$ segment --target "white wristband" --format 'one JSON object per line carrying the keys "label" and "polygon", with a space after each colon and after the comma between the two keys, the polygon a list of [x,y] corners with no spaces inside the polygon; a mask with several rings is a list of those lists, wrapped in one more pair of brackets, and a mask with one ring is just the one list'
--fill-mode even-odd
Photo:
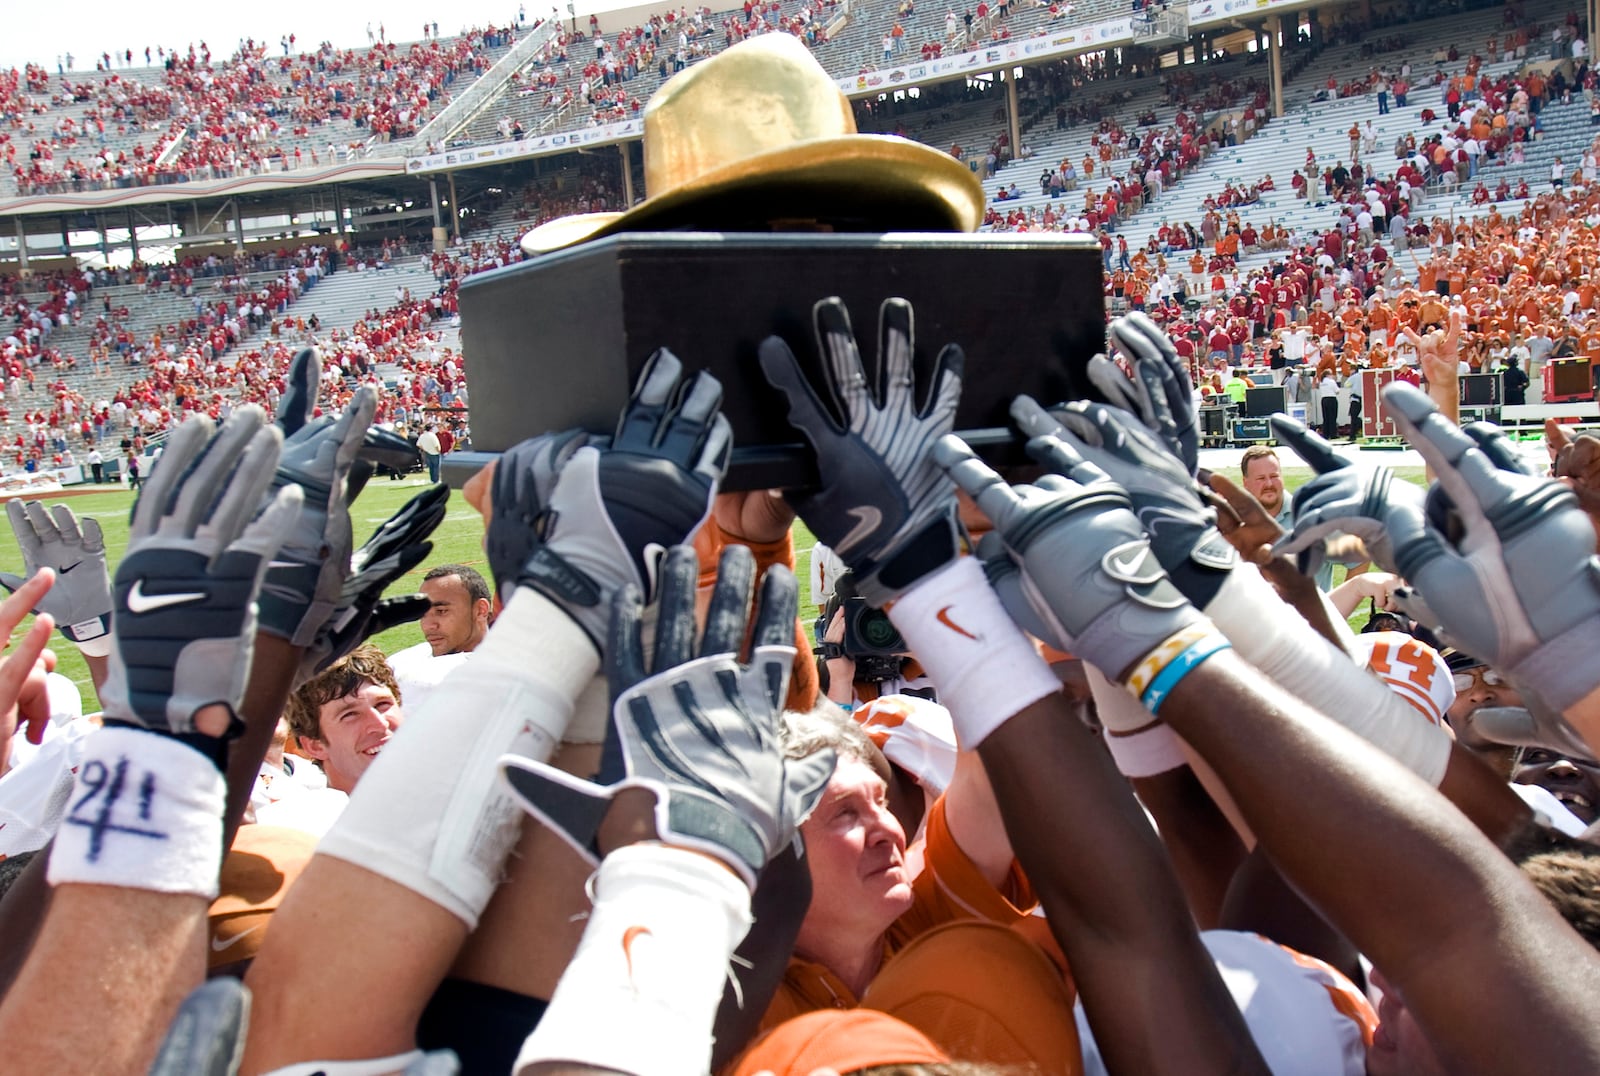
{"label": "white wristband", "polygon": [[709,1071],[713,1026],[732,954],[748,930],[750,892],[743,881],[719,863],[697,853],[654,843],[619,848],[607,857],[592,880],[594,904],[577,951],[564,972],[540,1024],[525,1042],[512,1072],[521,1074],[535,1065],[550,1062],[580,1063],[611,1071],[662,1076],[700,1076]]}
{"label": "white wristband", "polygon": [[1354,664],[1350,657],[1315,631],[1297,612],[1283,602],[1254,565],[1239,563],[1204,612],[1233,644],[1237,653],[1275,682],[1316,709],[1390,754],[1436,788],[1442,782],[1453,742],[1444,728],[1420,719],[1413,708],[1378,679]]}
{"label": "white wristband", "polygon": [[[103,658],[109,656],[112,650],[114,637],[105,626],[107,618],[102,617],[69,626],[84,638],[74,639],[68,636],[81,653],[88,657]],[[98,634],[89,635],[97,630]]]}
{"label": "white wristband", "polygon": [[87,740],[69,804],[56,835],[49,862],[48,879],[51,884],[92,884],[216,898],[221,860],[226,781],[215,765],[195,748],[160,734],[119,725],[96,730]]}
{"label": "white wristband", "polygon": [[1188,765],[1181,738],[1167,725],[1163,723],[1129,690],[1113,683],[1095,666],[1085,662],[1085,674],[1092,693],[1108,750],[1122,775],[1133,778],[1149,777]]}
{"label": "white wristband", "polygon": [[1032,703],[1061,690],[1060,682],[1019,627],[1012,621],[989,584],[976,557],[962,557],[923,580],[899,598],[888,611],[891,619],[937,686],[940,703],[950,711],[961,750],[974,750],[995,728]]}
{"label": "white wristband", "polygon": [[1153,777],[1188,765],[1188,759],[1183,750],[1184,741],[1170,726],[1158,723],[1140,732],[1124,736],[1114,735],[1107,731],[1105,742],[1108,750],[1121,773],[1128,778],[1142,778]]}

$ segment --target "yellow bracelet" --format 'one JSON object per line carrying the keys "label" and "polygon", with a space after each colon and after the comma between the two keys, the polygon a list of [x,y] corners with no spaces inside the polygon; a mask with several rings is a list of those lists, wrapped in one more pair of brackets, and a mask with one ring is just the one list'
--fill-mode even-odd
{"label": "yellow bracelet", "polygon": [[1207,620],[1185,627],[1165,640],[1140,660],[1126,680],[1127,687],[1135,695],[1142,698],[1151,683],[1167,665],[1194,644],[1216,633],[1216,627]]}

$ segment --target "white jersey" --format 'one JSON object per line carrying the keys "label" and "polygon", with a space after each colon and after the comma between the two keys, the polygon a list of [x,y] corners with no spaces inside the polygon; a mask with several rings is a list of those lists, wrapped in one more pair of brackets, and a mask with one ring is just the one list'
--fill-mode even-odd
{"label": "white jersey", "polygon": [[833,596],[836,581],[847,569],[841,559],[827,546],[819,542],[813,547],[809,560],[810,589],[813,601],[820,611]]}
{"label": "white jersey", "polygon": [[466,662],[471,656],[470,652],[434,656],[429,644],[425,641],[388,656],[387,662],[394,674],[401,696],[401,702],[407,711],[415,712],[431,692],[437,688],[447,674]]}
{"label": "white jersey", "polygon": [[[1332,967],[1255,934],[1230,931],[1204,931],[1200,936],[1241,1012],[1257,1046],[1274,1076],[1364,1076],[1366,1049],[1377,1022],[1375,1009],[1352,983]],[[1107,1076],[1108,1072],[1088,1024],[1080,998],[1075,1007],[1086,1076]]]}
{"label": "white jersey", "polygon": [[331,829],[349,803],[349,795],[333,788],[324,787],[319,789],[309,789],[266,806],[256,811],[257,822],[262,825],[300,830],[320,839]]}
{"label": "white jersey", "polygon": [[302,792],[327,787],[326,776],[314,760],[285,753],[281,767],[263,760],[251,792],[250,805],[255,811]]}

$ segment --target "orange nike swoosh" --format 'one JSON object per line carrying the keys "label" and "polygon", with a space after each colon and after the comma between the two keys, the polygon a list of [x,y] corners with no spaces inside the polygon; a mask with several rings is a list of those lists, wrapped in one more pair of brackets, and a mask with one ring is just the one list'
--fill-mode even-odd
{"label": "orange nike swoosh", "polygon": [[633,978],[633,968],[631,950],[631,946],[637,938],[648,935],[652,933],[648,927],[634,925],[624,931],[621,942],[628,968],[630,982]]}
{"label": "orange nike swoosh", "polygon": [[941,624],[963,636],[976,641],[977,637],[951,620],[949,616],[949,610],[954,606],[948,605],[939,610],[936,614],[936,618]]}

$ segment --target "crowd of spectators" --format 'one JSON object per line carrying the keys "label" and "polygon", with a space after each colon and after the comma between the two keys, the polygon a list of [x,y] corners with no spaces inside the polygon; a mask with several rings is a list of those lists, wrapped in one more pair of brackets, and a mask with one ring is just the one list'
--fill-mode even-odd
{"label": "crowd of spectators", "polygon": [[796,0],[787,6],[779,0],[746,0],[742,7],[731,9],[719,19],[710,7],[668,9],[654,14],[639,25],[627,25],[607,35],[592,15],[586,32],[556,29],[535,58],[512,75],[513,95],[524,104],[498,118],[496,128],[501,141],[517,140],[581,109],[576,125],[619,122],[639,114],[649,94],[630,91],[629,85],[642,75],[654,75],[650,89],[674,73],[744,39],[770,32],[787,32],[814,46],[827,42],[826,23],[839,0]]}
{"label": "crowd of spectators", "polygon": [[[1223,396],[1230,371],[1267,372],[1290,388],[1289,402],[1312,403],[1334,393],[1341,402],[1326,436],[1359,436],[1360,370],[1390,368],[1397,379],[1419,381],[1419,355],[1430,333],[1439,332],[1460,374],[1495,373],[1503,379],[1505,404],[1527,403],[1527,388],[1549,358],[1581,357],[1600,362],[1600,307],[1592,277],[1600,260],[1600,184],[1580,183],[1528,199],[1518,212],[1503,215],[1493,205],[1478,217],[1424,221],[1363,238],[1348,219],[1321,234],[1260,234],[1246,223],[1244,253],[1268,252],[1268,262],[1242,271],[1231,260],[1195,249],[1186,264],[1176,246],[1138,252],[1107,276],[1117,304],[1146,311],[1166,328],[1207,394]],[[1225,227],[1236,233],[1239,222],[1229,217]],[[1172,229],[1173,242],[1189,229]]]}
{"label": "crowd of spectators", "polygon": [[[337,263],[338,255],[327,247],[306,247],[230,257],[186,257],[170,265],[110,271],[77,270],[47,274],[28,280],[26,293],[15,279],[4,279],[1,313],[11,327],[0,348],[0,368],[6,376],[0,423],[14,423],[7,463],[28,470],[73,464],[73,452],[94,449],[112,435],[131,442],[162,432],[190,413],[222,414],[239,398],[249,399],[266,376],[262,349],[239,353],[238,348],[260,333],[270,341],[285,341],[308,328],[288,313],[291,305]],[[101,377],[87,382],[66,375],[81,368]],[[162,298],[178,301],[184,316],[172,318],[173,305],[154,306]],[[93,289],[123,285],[115,300],[107,289],[96,300]],[[57,334],[74,337],[64,344]]]}
{"label": "crowd of spectators", "polygon": [[[442,332],[456,313],[459,284],[469,275],[521,261],[520,234],[556,216],[615,208],[621,200],[611,178],[594,171],[565,184],[535,182],[508,194],[512,226],[481,235],[468,234],[444,252],[391,240],[367,244],[310,245],[229,256],[184,256],[169,264],[35,273],[27,282],[0,276],[0,318],[7,334],[0,344],[0,428],[7,429],[0,466],[30,471],[72,465],[93,449],[139,452],[149,438],[162,436],[191,413],[222,417],[241,402],[275,406],[292,355],[307,342],[319,345],[324,359],[325,406],[336,411],[363,382],[379,387],[379,420],[414,436],[427,421],[459,440],[468,439],[464,363]],[[328,273],[340,270],[375,272],[373,289],[382,289],[380,270],[420,257],[438,284],[430,295],[414,295],[402,288],[390,306],[375,306],[349,327],[325,325],[294,313],[294,302]],[[468,219],[475,222],[505,215],[487,212]],[[87,383],[73,371],[100,376]],[[177,304],[183,317],[164,317]]]}
{"label": "crowd of spectators", "polygon": [[370,144],[412,137],[431,113],[448,101],[461,79],[473,80],[493,63],[493,53],[514,43],[515,28],[490,26],[443,40],[436,33],[406,45],[375,40],[368,48],[337,48],[325,41],[312,51],[293,54],[274,56],[267,41],[244,40],[229,58],[214,62],[206,43],[165,53],[160,66],[139,72],[102,70],[96,76],[63,74],[53,78],[37,64],[0,74],[0,152],[21,194],[55,193],[219,178],[335,163],[366,153]]}

